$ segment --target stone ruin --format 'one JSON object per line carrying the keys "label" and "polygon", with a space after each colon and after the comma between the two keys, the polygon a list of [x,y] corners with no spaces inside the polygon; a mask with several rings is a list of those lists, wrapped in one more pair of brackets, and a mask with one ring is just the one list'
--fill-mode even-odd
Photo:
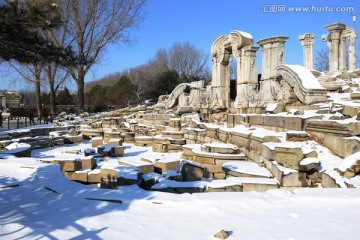
{"label": "stone ruin", "polygon": [[[31,148],[38,147],[60,146],[73,143],[92,142],[88,148],[68,151],[75,157],[67,159],[42,159],[46,163],[59,164],[62,174],[71,180],[88,184],[97,184],[101,187],[115,189],[120,186],[137,185],[146,190],[176,193],[245,191],[265,191],[279,188],[289,190],[305,187],[359,187],[360,169],[360,71],[355,69],[355,40],[357,36],[354,30],[341,23],[324,26],[331,32],[321,38],[328,41],[330,72],[320,72],[313,69],[313,58],[314,35],[309,33],[298,36],[304,51],[304,66],[284,64],[284,45],[289,38],[285,36],[276,36],[257,41],[262,51],[262,73],[260,79],[256,65],[256,53],[259,47],[255,46],[251,35],[240,31],[231,31],[229,35],[220,35],[211,46],[212,60],[212,82],[207,87],[203,81],[179,84],[168,97],[162,96],[156,105],[122,109],[93,115],[82,114],[82,121],[64,113],[55,119],[55,129],[33,129],[28,132],[12,133],[7,140],[0,141],[0,145],[4,150],[0,154],[13,154],[19,157],[31,155]],[[230,84],[229,63],[234,56],[237,60],[236,99],[230,99]],[[150,155],[140,155],[132,150],[136,146],[150,152]],[[327,158],[342,159],[340,165],[332,166]],[[345,64],[345,46],[348,38],[349,64]],[[18,148],[5,148],[15,142],[29,145]],[[61,127],[65,121],[71,127]]]}
{"label": "stone ruin", "polygon": [[[329,50],[329,73],[323,75],[314,69],[314,34],[308,33],[299,36],[303,51],[304,66],[286,64],[284,58],[284,46],[289,37],[283,36],[276,36],[263,39],[256,43],[261,47],[255,46],[253,38],[249,33],[232,30],[229,35],[221,35],[215,39],[211,47],[212,61],[212,81],[207,87],[203,81],[179,84],[164,102],[158,104],[153,108],[173,109],[176,105],[178,113],[197,111],[202,113],[215,112],[220,110],[232,113],[265,113],[268,108],[280,112],[290,107],[306,106],[329,101],[326,97],[328,91],[340,88],[324,79],[328,75],[336,72],[355,71],[356,64],[355,47],[355,42],[357,35],[354,30],[341,23],[335,23],[324,27],[331,33],[322,36],[322,40],[327,42]],[[230,75],[229,64],[235,57],[237,70],[236,85],[236,99],[230,99]],[[262,51],[262,71],[260,80],[256,62],[256,53],[260,47]],[[348,40],[348,52],[346,49],[346,40]],[[346,60],[346,51],[349,55]]]}

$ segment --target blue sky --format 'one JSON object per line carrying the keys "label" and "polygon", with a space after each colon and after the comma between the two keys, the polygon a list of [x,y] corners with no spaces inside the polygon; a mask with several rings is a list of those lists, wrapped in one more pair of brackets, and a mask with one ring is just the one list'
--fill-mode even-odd
{"label": "blue sky", "polygon": [[[93,72],[87,76],[86,81],[96,80],[107,74],[143,64],[160,48],[168,48],[175,42],[181,42],[188,41],[197,47],[210,53],[210,47],[215,38],[221,34],[227,34],[232,30],[239,30],[247,32],[253,36],[255,45],[257,41],[270,36],[283,35],[290,37],[285,46],[285,61],[290,64],[302,64],[302,48],[297,36],[306,33],[315,33],[315,51],[325,47],[325,43],[321,42],[321,35],[328,32],[322,26],[340,21],[353,27],[351,12],[329,12],[329,8],[333,7],[333,11],[337,11],[336,7],[353,7],[354,13],[359,14],[358,18],[360,22],[360,2],[356,0],[301,0],[260,0],[254,1],[246,0],[148,0],[145,20],[142,25],[141,29],[132,35],[137,39],[133,46],[109,46],[100,64],[93,68]],[[309,7],[312,12],[291,12],[291,7]],[[259,67],[261,66],[261,49],[259,49],[257,62]],[[212,62],[209,58],[209,67]],[[278,10],[284,7],[284,11]]]}

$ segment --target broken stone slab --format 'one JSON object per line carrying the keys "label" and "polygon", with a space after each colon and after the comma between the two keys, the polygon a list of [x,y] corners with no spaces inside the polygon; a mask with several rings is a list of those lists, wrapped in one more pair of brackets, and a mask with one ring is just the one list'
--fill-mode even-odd
{"label": "broken stone slab", "polygon": [[204,167],[206,172],[213,173],[223,173],[222,165],[205,164],[204,164],[202,164],[200,165]]}
{"label": "broken stone slab", "polygon": [[264,125],[264,117],[263,115],[255,114],[249,114],[248,116],[249,120],[249,124],[252,125]]}
{"label": "broken stone slab", "polygon": [[228,161],[240,161],[245,160],[245,156],[243,153],[235,154],[227,154],[213,153],[201,151],[200,149],[194,148],[192,149],[193,155],[193,161],[204,164],[218,164],[217,161],[227,160]]}
{"label": "broken stone slab", "polygon": [[138,168],[141,172],[143,174],[147,174],[153,172],[154,172],[154,165],[151,163],[139,160],[132,160],[120,159],[119,161],[119,165],[130,166],[132,166]]}
{"label": "broken stone slab", "polygon": [[0,148],[4,148],[13,143],[15,142],[12,140],[3,140],[1,141],[0,142]]}
{"label": "broken stone slab", "polygon": [[136,136],[134,139],[134,145],[137,146],[143,146],[143,147],[147,146],[151,146],[154,142],[154,138],[151,136]]}
{"label": "broken stone slab", "polygon": [[156,191],[166,192],[173,193],[181,193],[179,194],[186,193],[194,193],[205,192],[207,183],[202,181],[183,182],[168,180],[164,179],[151,187],[151,190]]}
{"label": "broken stone slab", "polygon": [[106,142],[107,147],[108,146],[122,146],[123,139],[121,138],[112,138],[110,139]]}
{"label": "broken stone slab", "polygon": [[96,153],[95,149],[91,148],[86,148],[85,150],[84,148],[84,153],[85,157],[91,156],[96,154]]}
{"label": "broken stone slab", "polygon": [[102,146],[98,146],[98,153],[102,155],[104,157],[110,156],[111,157],[123,157],[124,153],[124,146],[114,146],[100,145]]}
{"label": "broken stone slab", "polygon": [[304,130],[306,124],[311,118],[312,117],[298,116],[288,116],[284,117],[284,128],[287,129],[300,131]]}
{"label": "broken stone slab", "polygon": [[355,136],[360,135],[360,122],[335,121],[329,120],[310,120],[306,125],[305,130],[311,134],[325,134],[336,135],[346,137]]}
{"label": "broken stone slab", "polygon": [[69,130],[68,133],[69,136],[78,136],[78,131],[75,129],[73,128]]}
{"label": "broken stone slab", "polygon": [[101,182],[101,178],[100,169],[95,169],[88,172],[88,183],[99,183]]}
{"label": "broken stone slab", "polygon": [[154,166],[154,171],[159,174],[164,174],[169,170],[177,170],[180,160],[174,159],[170,159],[164,158],[164,159],[156,157],[152,157],[151,156],[147,157],[142,157],[141,160],[147,162],[152,163]]}
{"label": "broken stone slab", "polygon": [[88,181],[88,174],[90,170],[77,170],[79,171],[71,172],[64,172],[64,176],[68,178],[70,180],[79,182],[83,183],[87,183]]}
{"label": "broken stone slab", "polygon": [[92,139],[94,137],[103,137],[104,133],[103,134],[103,130],[91,129],[83,129],[82,131],[82,135],[84,139]]}
{"label": "broken stone slab", "polygon": [[80,135],[76,136],[65,136],[64,138],[64,142],[65,144],[69,144],[82,143],[82,136]]}
{"label": "broken stone slab", "polygon": [[230,129],[222,128],[221,127],[218,131],[218,137],[220,141],[224,143],[228,143],[230,141],[231,131]]}
{"label": "broken stone slab", "polygon": [[95,168],[96,166],[96,158],[95,160],[94,156],[85,156],[87,157],[82,157],[81,160],[81,165],[82,169],[89,169],[91,170]]}
{"label": "broken stone slab", "polygon": [[81,160],[79,159],[42,159],[41,161],[45,163],[58,164],[60,165],[60,168],[62,172],[74,172],[80,170],[81,170],[82,166],[81,165]]}
{"label": "broken stone slab", "polygon": [[299,170],[299,165],[300,161],[304,158],[304,155],[301,147],[296,146],[289,144],[281,143],[283,144],[279,144],[274,148],[275,152],[274,156],[274,160],[286,167],[291,168],[297,170]]}
{"label": "broken stone slab", "polygon": [[307,157],[305,158],[299,162],[299,170],[302,171],[306,171],[304,172],[310,171],[320,166],[321,164],[318,158],[314,157]]}
{"label": "broken stone slab", "polygon": [[181,128],[181,119],[179,118],[170,118],[169,123],[169,127],[175,130],[175,131],[179,131]]}
{"label": "broken stone slab", "polygon": [[[357,115],[360,111],[360,107],[351,106],[349,105],[345,105],[342,112],[343,115],[351,117],[357,116]],[[360,96],[360,93],[358,93],[359,94]]]}
{"label": "broken stone slab", "polygon": [[336,168],[335,169],[340,175],[347,178],[351,178],[353,177],[360,172],[360,151],[359,151],[343,159],[343,160],[340,165]]}
{"label": "broken stone slab", "polygon": [[177,172],[181,173],[182,177],[182,181],[188,182],[189,181],[201,181],[202,178],[204,174],[204,168],[200,165],[194,164],[194,163],[183,160],[184,161],[181,161],[178,167]]}
{"label": "broken stone slab", "polygon": [[193,149],[196,148],[200,150],[201,148],[201,144],[184,144],[186,145],[182,145],[183,156],[189,160],[192,160],[193,158]]}
{"label": "broken stone slab", "polygon": [[271,172],[275,179],[277,179],[282,187],[306,187],[309,185],[307,179],[306,173],[304,172],[300,172],[296,170],[289,168],[287,168],[281,165],[275,161],[271,161],[267,159],[263,158],[264,163],[266,168]]}
{"label": "broken stone slab", "polygon": [[303,141],[310,140],[310,135],[305,131],[287,131],[286,134],[286,140],[289,141]]}
{"label": "broken stone slab", "polygon": [[227,178],[232,176],[235,177],[247,177],[262,178],[266,177],[267,178],[272,178],[273,176],[266,168],[258,166],[260,165],[258,164],[253,162],[241,161],[238,161],[234,162],[229,162],[222,164],[222,168],[225,173]]}
{"label": "broken stone slab", "polygon": [[81,151],[81,149],[72,149],[70,150],[66,150],[65,153],[71,154],[75,154],[76,155],[80,153]]}
{"label": "broken stone slab", "polygon": [[236,146],[231,144],[217,143],[206,143],[208,144],[204,144],[201,146],[201,150],[205,152],[215,153],[226,154],[236,154],[240,153],[240,149]]}
{"label": "broken stone slab", "polygon": [[244,127],[244,129],[240,131],[238,131],[238,130],[231,133],[229,142],[239,147],[239,148],[243,147],[245,148],[249,148],[251,140],[250,141],[250,136],[252,133],[252,131],[247,128]]}
{"label": "broken stone slab", "polygon": [[334,171],[324,171],[326,172],[322,172],[322,184],[321,182],[322,187],[327,188],[340,188],[341,186],[337,181],[337,179],[341,178],[340,174],[338,172]]}
{"label": "broken stone slab", "polygon": [[269,114],[264,116],[264,120],[263,125],[275,128],[284,128],[285,117],[283,116]]}
{"label": "broken stone slab", "polygon": [[217,173],[213,173],[213,179],[225,179],[226,177],[226,176],[225,172],[219,172]]}
{"label": "broken stone slab", "polygon": [[113,189],[117,189],[118,185],[118,184],[117,180],[115,180],[105,179],[101,178],[100,183],[100,188]]}
{"label": "broken stone slab", "polygon": [[99,146],[103,145],[103,138],[101,137],[94,137],[91,139],[92,147],[95,148]]}
{"label": "broken stone slab", "polygon": [[26,143],[28,144],[33,148],[38,145],[38,143],[36,139],[32,137],[21,137],[23,138],[19,138],[15,140],[16,142],[21,143]]}
{"label": "broken stone slab", "polygon": [[31,157],[32,149],[31,145],[30,145],[26,143],[18,143],[14,142],[7,146],[6,146],[4,151],[0,152],[0,155],[9,155],[7,154],[13,155],[17,157]]}
{"label": "broken stone slab", "polygon": [[219,127],[207,127],[205,130],[205,136],[210,138],[213,139],[217,139],[218,137],[218,133]]}
{"label": "broken stone slab", "polygon": [[100,174],[101,178],[101,181],[106,181],[117,182],[117,185],[122,186],[137,184],[140,182],[141,176],[141,172],[138,168],[131,166],[122,166],[120,165],[116,166],[106,165],[106,164],[101,166]]}
{"label": "broken stone slab", "polygon": [[53,138],[53,142],[55,146],[63,146],[65,144],[64,141],[64,137],[55,137],[57,138]]}
{"label": "broken stone slab", "polygon": [[113,129],[109,130],[111,131],[104,132],[104,139],[107,140],[114,138],[121,138],[120,136],[120,132],[113,131],[115,130]]}
{"label": "broken stone slab", "polygon": [[243,191],[245,192],[254,191],[261,192],[265,192],[270,189],[275,189],[279,188],[279,181],[273,178],[258,178],[238,177],[232,177],[234,178],[230,178],[234,181],[238,181],[243,187]]}
{"label": "broken stone slab", "polygon": [[178,139],[180,139],[184,138],[184,132],[180,131],[162,131],[162,136],[167,137]]}
{"label": "broken stone slab", "polygon": [[221,230],[213,236],[217,238],[220,239],[227,239],[230,235],[231,234],[227,231],[222,229],[223,230]]}
{"label": "broken stone slab", "polygon": [[230,179],[220,180],[213,180],[207,184],[207,192],[242,192],[243,190],[242,185],[241,183],[237,181],[233,181],[232,178],[228,178]]}
{"label": "broken stone slab", "polygon": [[150,172],[152,173],[143,174],[142,177],[142,188],[146,190],[150,190],[152,186],[158,183],[159,179],[162,178],[162,175],[154,172]]}

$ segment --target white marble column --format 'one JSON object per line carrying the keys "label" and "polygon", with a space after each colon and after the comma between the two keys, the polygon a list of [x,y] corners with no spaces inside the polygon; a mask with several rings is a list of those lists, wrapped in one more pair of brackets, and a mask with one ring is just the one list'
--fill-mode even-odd
{"label": "white marble column", "polygon": [[285,63],[284,58],[284,47],[285,43],[288,39],[288,37],[284,36],[274,36],[276,37],[272,37],[264,39],[263,39],[257,42],[260,46],[262,50],[262,75],[261,80],[265,80],[274,79],[276,78],[276,73],[275,68],[280,65]]}
{"label": "white marble column", "polygon": [[303,66],[309,69],[313,69],[314,67],[314,37],[315,35],[310,33],[306,33],[297,37],[300,40],[301,44],[303,47]]}
{"label": "white marble column", "polygon": [[[339,65],[344,65],[343,63],[339,63],[342,62],[344,58],[343,59],[344,54],[346,57],[346,50],[347,49],[342,46],[340,46],[340,40],[342,31],[346,29],[346,25],[342,23],[335,23],[323,27],[330,31],[330,37],[326,40],[328,41],[329,55],[329,71],[337,71],[341,70]],[[341,56],[341,60],[340,62],[340,58]],[[345,53],[344,51],[345,48]]]}
{"label": "white marble column", "polygon": [[348,49],[349,55],[349,69],[350,71],[354,71],[356,68],[356,42],[357,34],[353,31],[350,35],[348,39],[349,39]]}

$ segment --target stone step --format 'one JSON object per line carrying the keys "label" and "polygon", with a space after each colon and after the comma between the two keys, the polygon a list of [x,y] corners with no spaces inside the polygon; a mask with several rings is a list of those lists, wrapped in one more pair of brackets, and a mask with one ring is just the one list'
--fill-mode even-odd
{"label": "stone step", "polygon": [[264,159],[264,164],[265,166],[273,175],[279,182],[281,186],[286,187],[307,187],[309,184],[307,180],[307,177],[305,172],[300,172],[296,170],[289,168],[287,168],[281,165],[275,161],[271,161],[267,159]]}
{"label": "stone step", "polygon": [[178,139],[180,139],[184,138],[184,132],[180,131],[163,131],[161,132],[162,136],[167,137]]}
{"label": "stone step", "polygon": [[225,173],[227,178],[232,176],[235,177],[244,177],[265,178],[271,178],[274,176],[264,167],[260,167],[257,163],[244,161],[239,161],[235,162],[227,162],[222,165],[222,168]]}
{"label": "stone step", "polygon": [[164,179],[151,187],[151,190],[156,191],[166,192],[173,193],[192,193],[205,192],[207,183],[202,181],[186,182],[181,182],[169,180]]}
{"label": "stone step", "polygon": [[151,163],[139,160],[135,160],[131,159],[131,160],[120,159],[119,161],[119,165],[128,166],[132,166],[138,168],[141,172],[143,174],[147,174],[153,172],[154,172],[154,165]]}
{"label": "stone step", "polygon": [[165,171],[172,170],[177,170],[180,160],[174,159],[161,158],[153,157],[142,157],[141,160],[143,161],[152,163],[154,166],[154,171],[159,174],[163,174],[167,172]]}
{"label": "stone step", "polygon": [[236,154],[240,153],[240,149],[236,146],[231,144],[219,143],[209,143],[201,145],[201,150],[205,152],[215,153],[228,154]]}
{"label": "stone step", "polygon": [[264,192],[270,189],[275,189],[279,188],[280,184],[279,183],[276,179],[272,178],[255,178],[237,177],[233,177],[236,179],[232,179],[241,183],[243,187],[243,191],[245,192],[254,191],[260,192]]}
{"label": "stone step", "polygon": [[195,148],[192,150],[193,154],[193,161],[206,164],[218,164],[222,165],[225,161],[241,161],[245,160],[245,156],[243,153],[235,154],[229,154],[213,153],[205,152]]}

